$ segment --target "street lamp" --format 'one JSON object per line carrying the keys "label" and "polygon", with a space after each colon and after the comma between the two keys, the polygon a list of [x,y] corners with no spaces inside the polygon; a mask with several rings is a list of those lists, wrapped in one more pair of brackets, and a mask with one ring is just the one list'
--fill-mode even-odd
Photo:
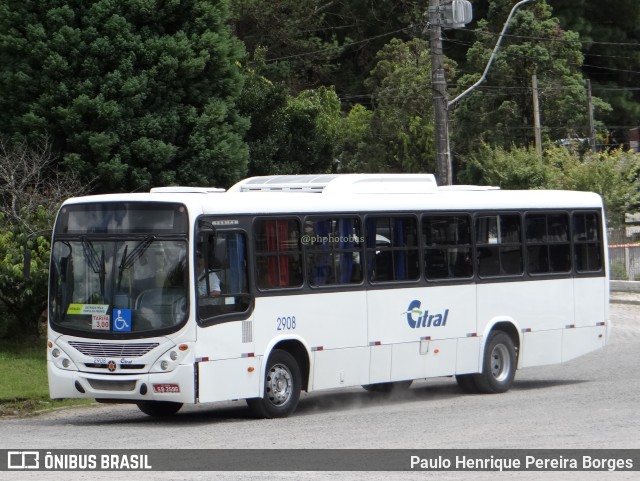
{"label": "street lamp", "polygon": [[521,6],[534,0],[522,0],[514,5],[505,23],[483,73],[479,80],[451,101],[447,101],[446,82],[444,70],[441,28],[461,28],[472,20],[472,8],[470,2],[466,0],[445,0],[445,4],[441,4],[441,0],[429,0],[429,9],[430,44],[432,67],[432,80],[433,98],[435,114],[436,177],[439,185],[452,185],[452,166],[449,142],[448,111],[464,97],[484,82],[511,20],[517,9]]}

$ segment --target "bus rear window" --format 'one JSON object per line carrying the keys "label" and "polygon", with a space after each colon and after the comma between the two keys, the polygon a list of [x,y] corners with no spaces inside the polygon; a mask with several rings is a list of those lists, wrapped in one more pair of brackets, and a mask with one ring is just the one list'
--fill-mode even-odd
{"label": "bus rear window", "polygon": [[599,220],[599,214],[590,212],[584,213],[574,213],[572,219],[573,235],[576,269],[577,272],[597,272],[602,270],[603,265],[602,242],[600,234],[601,230]]}

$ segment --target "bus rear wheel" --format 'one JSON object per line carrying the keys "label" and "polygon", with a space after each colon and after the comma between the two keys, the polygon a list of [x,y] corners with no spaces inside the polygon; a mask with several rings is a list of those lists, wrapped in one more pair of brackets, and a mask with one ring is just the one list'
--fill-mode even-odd
{"label": "bus rear wheel", "polygon": [[293,356],[284,350],[274,350],[269,357],[264,382],[263,397],[247,399],[247,403],[252,412],[259,418],[280,418],[287,417],[295,411],[299,400],[301,389],[301,376],[298,364]]}
{"label": "bus rear wheel", "polygon": [[490,394],[501,393],[506,392],[511,386],[513,382],[517,365],[517,356],[513,340],[508,334],[502,331],[493,331],[490,336],[485,347],[482,372],[474,375],[473,380],[478,392]]}
{"label": "bus rear wheel", "polygon": [[146,401],[137,403],[138,408],[145,414],[156,417],[166,417],[171,416],[175,414],[180,410],[183,405],[182,403],[162,401]]}

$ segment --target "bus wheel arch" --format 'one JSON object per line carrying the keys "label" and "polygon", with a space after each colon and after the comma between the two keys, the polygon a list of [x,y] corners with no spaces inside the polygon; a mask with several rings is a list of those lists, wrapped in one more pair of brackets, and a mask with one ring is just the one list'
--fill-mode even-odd
{"label": "bus wheel arch", "polygon": [[495,325],[487,335],[483,352],[481,372],[473,375],[471,385],[476,392],[490,394],[503,393],[510,389],[514,379],[517,367],[519,346],[520,345],[518,331],[512,323],[506,322],[500,322]]}
{"label": "bus wheel arch", "polygon": [[252,412],[259,418],[272,418],[285,417],[293,413],[297,405],[301,390],[308,391],[310,374],[310,361],[307,348],[301,341],[294,339],[286,339],[278,342],[269,349],[265,359],[261,387],[262,397],[247,399],[247,403]]}
{"label": "bus wheel arch", "polygon": [[273,349],[266,360],[263,381],[262,395],[259,397],[246,399],[247,405],[257,418],[285,418],[294,412],[299,400],[302,383],[302,376],[298,363],[293,355],[283,349]]}
{"label": "bus wheel arch", "polygon": [[310,361],[308,351],[303,343],[294,339],[289,339],[280,341],[274,345],[271,351],[280,350],[287,352],[294,358],[299,368],[301,376],[301,389],[307,392],[309,388],[310,368]]}
{"label": "bus wheel arch", "polygon": [[496,331],[501,331],[507,334],[511,339],[514,345],[516,351],[517,359],[520,352],[521,343],[521,339],[520,332],[516,325],[511,321],[500,321],[493,325],[491,329],[488,333],[488,335]]}

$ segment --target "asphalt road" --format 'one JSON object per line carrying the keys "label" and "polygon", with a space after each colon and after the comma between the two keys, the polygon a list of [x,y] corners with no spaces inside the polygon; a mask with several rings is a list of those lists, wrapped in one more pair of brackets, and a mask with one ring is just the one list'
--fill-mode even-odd
{"label": "asphalt road", "polygon": [[[99,405],[86,408],[68,409],[29,418],[0,420],[0,449],[32,449],[199,448],[268,448],[278,450],[293,448],[384,448],[408,449],[465,448],[640,448],[640,305],[614,304],[611,309],[614,331],[609,343],[604,349],[562,365],[533,368],[518,371],[513,389],[502,395],[466,395],[461,393],[453,379],[447,378],[416,382],[409,391],[391,398],[369,393],[359,388],[327,391],[303,395],[297,411],[292,417],[280,420],[256,420],[251,418],[243,401],[183,408],[175,417],[165,420],[149,418],[130,405]],[[362,473],[277,473],[280,479],[498,479],[640,479],[640,473],[495,473],[487,472],[465,473],[396,473],[376,472]],[[135,479],[274,479],[276,473],[168,473],[135,473]],[[45,479],[132,479],[131,473],[49,473]],[[0,472],[0,479],[35,479],[43,475],[33,472],[18,477]]]}

